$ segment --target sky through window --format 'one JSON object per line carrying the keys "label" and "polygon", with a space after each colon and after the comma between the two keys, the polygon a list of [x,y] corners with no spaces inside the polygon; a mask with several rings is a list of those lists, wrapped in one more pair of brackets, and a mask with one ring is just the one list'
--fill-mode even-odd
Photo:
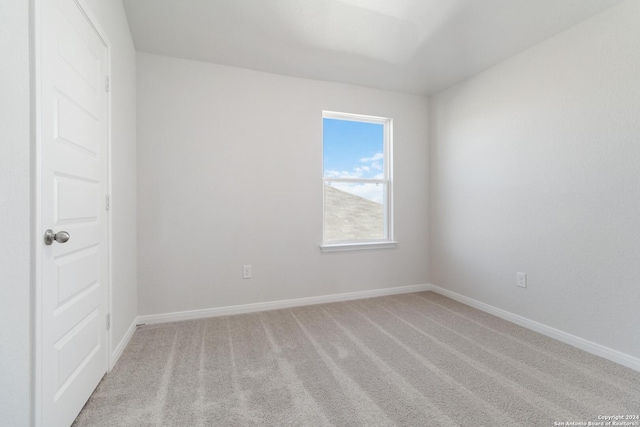
{"label": "sky through window", "polygon": [[[324,178],[333,178],[384,179],[384,124],[327,118],[323,118],[323,146]],[[334,182],[330,184],[338,189],[381,204],[384,194],[378,184]]]}
{"label": "sky through window", "polygon": [[383,165],[384,155],[384,125],[376,123],[371,123],[323,118],[324,177],[349,178],[373,178],[382,179],[384,175]]}

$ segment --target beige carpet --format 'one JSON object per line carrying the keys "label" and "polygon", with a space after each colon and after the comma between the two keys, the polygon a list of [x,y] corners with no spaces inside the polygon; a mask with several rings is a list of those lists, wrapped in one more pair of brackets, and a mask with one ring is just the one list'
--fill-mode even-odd
{"label": "beige carpet", "polygon": [[640,414],[640,373],[586,353],[431,292],[411,294],[142,327],[138,329],[114,370],[106,376],[75,422],[75,426],[467,426],[552,426],[556,423],[599,421],[598,416]]}

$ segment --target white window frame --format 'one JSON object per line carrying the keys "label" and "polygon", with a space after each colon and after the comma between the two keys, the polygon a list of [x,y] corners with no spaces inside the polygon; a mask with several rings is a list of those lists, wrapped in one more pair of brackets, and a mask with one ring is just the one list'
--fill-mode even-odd
{"label": "white window frame", "polygon": [[[397,247],[398,242],[393,239],[393,176],[392,172],[393,138],[393,120],[390,118],[329,111],[323,111],[322,119],[332,119],[379,124],[383,125],[384,138],[383,145],[383,171],[384,177],[380,179],[368,178],[332,178],[324,176],[324,153],[323,160],[322,180],[323,192],[323,208],[322,243],[319,248],[324,252],[344,251],[393,248]],[[338,241],[326,242],[324,237],[325,233],[325,189],[328,182],[363,183],[376,183],[383,184],[386,189],[383,196],[384,216],[384,239]]]}

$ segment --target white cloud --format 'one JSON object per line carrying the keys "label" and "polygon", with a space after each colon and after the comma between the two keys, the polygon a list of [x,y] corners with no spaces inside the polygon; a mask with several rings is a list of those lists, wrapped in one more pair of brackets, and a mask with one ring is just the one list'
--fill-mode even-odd
{"label": "white cloud", "polygon": [[362,163],[366,163],[370,164],[370,168],[372,168],[378,170],[382,170],[382,163],[384,159],[384,154],[382,153],[376,153],[371,157],[361,158],[360,161]]}
{"label": "white cloud", "polygon": [[383,153],[377,153],[370,157],[360,158],[359,160],[360,164],[354,167],[352,171],[324,170],[324,177],[335,178],[363,178],[361,177],[380,179],[384,178],[384,174],[377,174],[374,176],[364,176],[369,174],[374,170],[382,171],[383,167],[383,163],[384,157]]}
{"label": "white cloud", "polygon": [[361,157],[360,162],[364,163],[368,163],[377,162],[383,160],[384,156],[383,153],[375,153],[374,156],[366,158],[362,158]]}
{"label": "white cloud", "polygon": [[356,170],[355,170],[351,172],[347,171],[325,170],[324,175],[329,178],[361,178],[362,176],[362,171],[358,171],[356,167]]}

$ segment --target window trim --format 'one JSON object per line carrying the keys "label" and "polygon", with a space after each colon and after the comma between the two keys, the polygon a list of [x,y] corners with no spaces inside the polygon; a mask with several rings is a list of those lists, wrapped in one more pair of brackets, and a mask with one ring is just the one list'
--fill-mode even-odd
{"label": "window trim", "polygon": [[[322,165],[322,192],[323,196],[322,235],[322,241],[320,248],[322,252],[348,251],[361,250],[393,248],[397,247],[398,242],[394,240],[393,211],[393,119],[388,117],[364,115],[322,110],[322,119],[331,119],[369,123],[382,124],[384,133],[383,148],[384,163],[383,171],[384,175],[383,179],[373,178],[328,178],[324,176],[324,153]],[[327,182],[380,183],[386,185],[383,204],[384,208],[384,228],[385,238],[372,240],[356,240],[334,241],[329,242],[325,241],[325,187]]]}
{"label": "window trim", "polygon": [[321,251],[325,253],[330,252],[353,251],[362,250],[385,249],[389,249],[396,248],[400,244],[396,241],[372,241],[370,242],[364,241],[356,243],[347,243],[325,244],[320,245]]}

